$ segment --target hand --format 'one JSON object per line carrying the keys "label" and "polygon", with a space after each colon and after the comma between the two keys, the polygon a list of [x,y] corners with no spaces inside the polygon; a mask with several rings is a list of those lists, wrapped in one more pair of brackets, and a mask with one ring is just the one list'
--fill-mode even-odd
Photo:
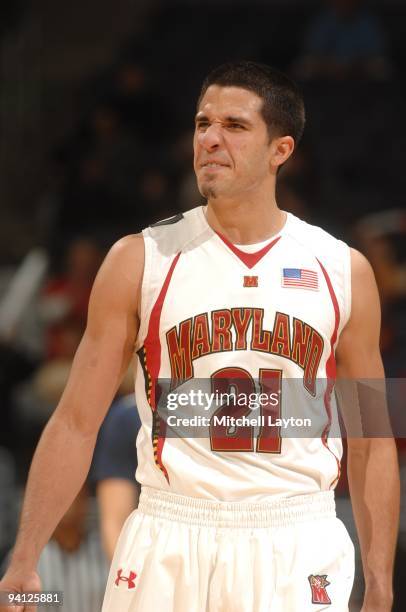
{"label": "hand", "polygon": [[[38,574],[35,570],[28,571],[24,569],[17,569],[10,567],[0,583],[0,593],[7,592],[11,592],[15,593],[20,592],[37,592],[41,591],[41,582]],[[0,604],[0,612],[37,612],[37,605],[15,605],[11,606]]]}

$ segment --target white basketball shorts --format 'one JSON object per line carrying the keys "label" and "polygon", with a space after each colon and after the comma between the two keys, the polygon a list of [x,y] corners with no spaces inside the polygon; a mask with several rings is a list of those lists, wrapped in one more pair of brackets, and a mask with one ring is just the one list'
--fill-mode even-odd
{"label": "white basketball shorts", "polygon": [[337,612],[347,611],[354,575],[354,547],[342,522],[336,518],[333,492],[323,492],[264,503],[220,502],[182,496],[144,487],[141,494],[139,507],[127,519],[119,539],[110,571],[102,612],[305,612],[327,610]]}

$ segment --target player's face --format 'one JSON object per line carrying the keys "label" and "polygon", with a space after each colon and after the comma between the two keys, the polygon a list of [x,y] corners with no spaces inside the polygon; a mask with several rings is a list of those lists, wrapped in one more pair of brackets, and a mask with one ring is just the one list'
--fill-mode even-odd
{"label": "player's face", "polygon": [[212,84],[207,90],[199,106],[195,122],[194,147],[194,166],[199,189],[203,196],[211,199],[241,197],[243,194],[261,187],[270,178],[270,167],[271,145],[267,127],[261,115],[262,100],[254,93],[238,87],[224,87]]}

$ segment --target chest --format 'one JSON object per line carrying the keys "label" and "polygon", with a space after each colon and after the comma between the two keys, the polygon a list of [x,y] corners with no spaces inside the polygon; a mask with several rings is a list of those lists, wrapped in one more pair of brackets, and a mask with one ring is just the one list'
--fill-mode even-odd
{"label": "chest", "polygon": [[326,340],[330,339],[335,323],[335,314],[329,288],[318,260],[304,249],[292,249],[281,241],[256,263],[242,259],[219,241],[214,241],[181,254],[173,273],[161,312],[160,331],[165,335],[171,330],[187,330],[192,339],[204,336],[211,347],[215,349],[218,344],[225,345],[227,349],[239,349],[260,340],[266,349],[271,348],[272,338],[285,336],[290,341],[298,321],[314,330]]}

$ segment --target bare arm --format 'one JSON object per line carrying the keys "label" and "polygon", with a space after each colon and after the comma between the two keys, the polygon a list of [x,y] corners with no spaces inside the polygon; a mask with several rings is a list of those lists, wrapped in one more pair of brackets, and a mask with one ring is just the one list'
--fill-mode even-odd
{"label": "bare arm", "polygon": [[0,588],[10,585],[10,576],[17,574],[21,576],[34,571],[42,549],[78,492],[88,473],[98,430],[131,358],[138,327],[138,296],[142,278],[144,250],[142,236],[128,236],[115,244],[107,256],[96,278],[90,299],[87,327],[75,357],[67,386],[55,411],[43,433],[32,462],[22,511],[19,531],[6,581],[2,582]]}
{"label": "bare arm", "polygon": [[128,515],[138,506],[139,491],[135,480],[130,481],[124,478],[108,478],[97,483],[97,497],[99,506],[101,534],[104,549],[109,560],[111,562],[119,534]]}
{"label": "bare arm", "polygon": [[[376,437],[362,438],[352,437],[348,431],[348,474],[351,498],[360,543],[366,588],[363,611],[389,612],[393,603],[392,578],[399,515],[399,475],[396,449],[394,441],[391,437],[380,437],[377,430]],[[337,349],[338,378],[343,379],[343,384],[348,385],[348,381],[359,381],[358,388],[368,389],[367,393],[359,393],[358,397],[363,417],[372,411],[374,417],[379,418],[386,433],[386,406],[383,393],[384,381],[384,372],[379,349],[380,310],[378,293],[372,269],[366,259],[358,252],[352,250],[352,306],[350,319],[341,335]],[[353,415],[345,414],[355,408],[352,403],[343,407],[345,423],[351,423]],[[363,402],[375,402],[377,406],[362,405]]]}

